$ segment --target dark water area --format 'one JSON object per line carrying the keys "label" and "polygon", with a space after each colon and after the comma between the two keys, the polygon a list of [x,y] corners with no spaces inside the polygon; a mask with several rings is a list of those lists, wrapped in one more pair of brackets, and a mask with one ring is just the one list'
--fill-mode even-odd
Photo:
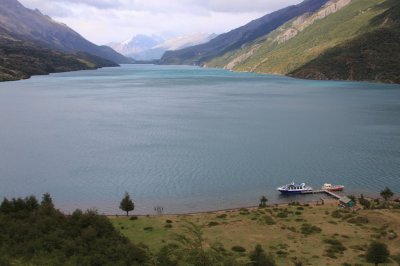
{"label": "dark water area", "polygon": [[[67,212],[77,208],[96,208],[102,213],[119,213],[118,207],[125,190],[130,193],[136,204],[136,213],[154,213],[154,206],[162,206],[167,213],[189,212],[257,205],[260,195],[266,195],[270,202],[276,203],[297,200],[280,196],[275,187],[294,181],[304,182],[318,189],[325,182],[345,185],[347,193],[355,194],[362,193],[374,195],[386,186],[400,194],[400,86],[368,83],[321,81],[306,81],[277,76],[230,72],[223,70],[175,66],[127,65],[119,68],[107,68],[94,71],[82,71],[34,77],[24,81],[0,83],[0,197],[13,197],[50,192],[57,206]],[[305,201],[321,197],[302,197]]]}

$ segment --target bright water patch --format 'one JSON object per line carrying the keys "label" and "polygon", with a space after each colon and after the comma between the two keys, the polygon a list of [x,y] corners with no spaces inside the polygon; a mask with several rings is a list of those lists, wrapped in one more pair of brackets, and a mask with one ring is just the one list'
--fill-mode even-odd
{"label": "bright water patch", "polygon": [[400,86],[350,82],[303,81],[284,77],[230,72],[221,70],[179,66],[132,65],[119,68],[107,68],[96,71],[83,71],[36,77],[25,81],[0,83],[0,195],[9,197],[50,192],[59,207],[67,211],[77,208],[97,207],[101,212],[118,213],[119,201],[125,191],[129,191],[136,203],[138,213],[153,213],[153,206],[162,205],[166,212],[185,212],[255,205],[261,195],[266,195],[272,203],[288,199],[280,197],[274,188],[292,181],[305,182],[317,188],[326,182],[345,185],[348,191],[354,193],[375,193],[387,185],[400,194]]}

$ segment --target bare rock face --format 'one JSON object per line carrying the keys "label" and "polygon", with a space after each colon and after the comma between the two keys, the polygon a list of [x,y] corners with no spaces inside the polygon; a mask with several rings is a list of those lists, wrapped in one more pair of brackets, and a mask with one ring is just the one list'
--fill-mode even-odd
{"label": "bare rock face", "polygon": [[296,36],[300,32],[310,26],[317,21],[322,19],[338,11],[346,6],[351,3],[351,0],[331,0],[324,5],[321,9],[314,13],[304,15],[294,19],[290,28],[285,28],[279,29],[283,32],[277,36],[275,40],[278,44],[284,43]]}

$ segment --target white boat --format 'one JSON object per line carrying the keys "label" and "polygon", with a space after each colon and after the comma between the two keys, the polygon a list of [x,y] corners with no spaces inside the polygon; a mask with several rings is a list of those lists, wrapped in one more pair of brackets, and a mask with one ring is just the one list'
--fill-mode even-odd
{"label": "white boat", "polygon": [[277,188],[278,192],[279,191],[283,194],[300,194],[305,192],[309,192],[313,191],[312,187],[308,186],[304,183],[299,184],[295,184],[294,182],[291,183]]}

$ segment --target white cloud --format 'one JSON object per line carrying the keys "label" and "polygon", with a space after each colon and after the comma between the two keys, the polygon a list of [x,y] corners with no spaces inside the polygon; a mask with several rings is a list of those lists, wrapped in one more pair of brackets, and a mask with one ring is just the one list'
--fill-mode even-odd
{"label": "white cloud", "polygon": [[216,33],[220,34],[247,23],[270,12],[286,6],[298,3],[302,0],[199,0],[73,0],[20,0],[21,3],[30,8],[37,8],[53,18],[66,24],[90,40],[98,44],[102,44],[114,41],[121,41],[129,38],[135,34],[156,34],[168,37],[199,32]]}

